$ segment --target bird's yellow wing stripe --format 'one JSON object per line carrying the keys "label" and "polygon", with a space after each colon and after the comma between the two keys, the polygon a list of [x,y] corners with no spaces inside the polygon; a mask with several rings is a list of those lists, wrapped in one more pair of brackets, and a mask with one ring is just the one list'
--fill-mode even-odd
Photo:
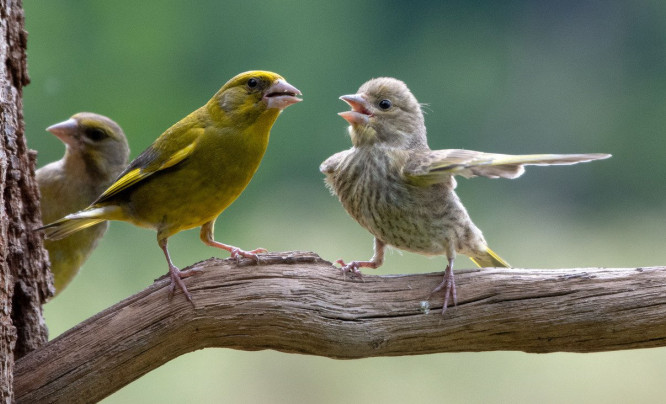
{"label": "bird's yellow wing stripe", "polygon": [[160,166],[158,170],[165,169],[179,163],[191,154],[195,147],[196,143],[197,142],[193,142],[186,147],[180,150],[173,155],[165,162]]}
{"label": "bird's yellow wing stripe", "polygon": [[126,189],[132,185],[140,181],[158,171],[164,169],[171,167],[182,161],[190,155],[196,146],[196,142],[193,142],[186,147],[173,154],[172,156],[155,169],[140,168],[136,168],[128,172],[121,177],[99,196],[95,203],[102,201],[107,198]]}
{"label": "bird's yellow wing stripe", "polygon": [[107,189],[98,199],[102,199],[121,191],[145,177],[145,175],[141,175],[141,168],[137,168],[127,173],[120,178]]}

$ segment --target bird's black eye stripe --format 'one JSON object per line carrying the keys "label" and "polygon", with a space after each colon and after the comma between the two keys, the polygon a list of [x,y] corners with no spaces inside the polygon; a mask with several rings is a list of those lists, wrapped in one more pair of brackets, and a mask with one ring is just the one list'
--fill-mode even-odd
{"label": "bird's black eye stripe", "polygon": [[108,137],[107,133],[101,129],[97,128],[87,128],[84,132],[85,136],[89,139],[96,142],[104,139]]}
{"label": "bird's black eye stripe", "polygon": [[258,86],[259,82],[256,78],[250,78],[247,83],[248,87],[252,89]]}
{"label": "bird's black eye stripe", "polygon": [[379,104],[378,104],[381,109],[385,110],[389,109],[392,105],[391,101],[387,99],[386,99],[379,101]]}

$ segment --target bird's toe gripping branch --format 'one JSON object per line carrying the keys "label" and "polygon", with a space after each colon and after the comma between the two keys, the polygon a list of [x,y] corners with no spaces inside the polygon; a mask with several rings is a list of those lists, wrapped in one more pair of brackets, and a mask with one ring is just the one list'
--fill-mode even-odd
{"label": "bird's toe gripping branch", "polygon": [[432,295],[444,289],[444,299],[442,311],[442,315],[446,312],[450,298],[453,302],[453,306],[457,305],[457,296],[456,289],[455,280],[452,268],[453,266],[453,260],[449,258],[449,264],[446,268],[444,278],[440,284],[429,294],[428,301]]}
{"label": "bird's toe gripping branch", "polygon": [[230,250],[231,258],[235,259],[239,263],[242,258],[248,258],[254,260],[258,265],[260,262],[260,257],[257,255],[259,254],[268,252],[269,251],[263,248],[258,248],[250,251],[246,251],[241,249],[237,247],[231,247]]}
{"label": "bird's toe gripping branch", "polygon": [[362,280],[363,278],[362,274],[360,270],[361,265],[362,261],[353,261],[347,264],[341,258],[335,262],[341,266],[340,270],[343,275],[349,273],[352,279],[357,278]]}

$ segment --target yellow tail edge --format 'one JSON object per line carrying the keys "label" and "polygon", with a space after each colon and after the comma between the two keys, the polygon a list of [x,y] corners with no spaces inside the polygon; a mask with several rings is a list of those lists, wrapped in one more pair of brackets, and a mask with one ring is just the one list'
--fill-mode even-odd
{"label": "yellow tail edge", "polygon": [[501,267],[510,268],[511,266],[494,252],[490,248],[486,248],[486,254],[482,255],[478,255],[474,257],[468,257],[479,267]]}
{"label": "yellow tail edge", "polygon": [[105,221],[105,219],[93,219],[89,218],[77,219],[70,219],[64,218],[57,221],[36,229],[37,230],[43,230],[47,239],[52,240],[56,240],[64,238],[76,232]]}

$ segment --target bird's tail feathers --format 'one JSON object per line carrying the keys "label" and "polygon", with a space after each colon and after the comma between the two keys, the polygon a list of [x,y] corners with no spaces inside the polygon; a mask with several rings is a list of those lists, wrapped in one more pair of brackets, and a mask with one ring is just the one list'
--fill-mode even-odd
{"label": "bird's tail feathers", "polygon": [[64,238],[76,232],[105,221],[110,218],[109,213],[118,207],[99,207],[97,208],[91,208],[68,215],[63,218],[39,228],[35,230],[44,230],[46,238],[52,240],[56,240]]}
{"label": "bird's tail feathers", "polygon": [[490,248],[486,248],[486,251],[469,258],[479,267],[501,267],[510,268],[511,266],[494,252]]}

